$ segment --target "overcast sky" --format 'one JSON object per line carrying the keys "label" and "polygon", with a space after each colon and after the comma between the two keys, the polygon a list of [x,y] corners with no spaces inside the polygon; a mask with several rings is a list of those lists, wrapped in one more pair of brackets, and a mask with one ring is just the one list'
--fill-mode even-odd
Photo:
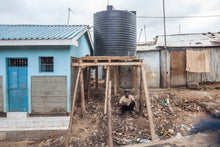
{"label": "overcast sky", "polygon": [[[92,26],[93,24],[93,14],[98,11],[105,10],[106,8],[107,0],[0,0],[0,24],[67,24],[67,11],[68,7],[72,9],[76,14],[71,14],[70,20],[70,24],[86,24]],[[166,16],[192,16],[205,15],[220,15],[220,0],[165,0],[166,6]],[[212,17],[208,18],[190,18],[167,19],[167,34],[179,34],[179,25],[181,26],[180,33],[189,33],[212,32],[220,32],[220,17]],[[137,12],[137,16],[163,16],[162,5],[162,0],[110,0],[110,4],[114,5],[115,9],[128,10]],[[151,40],[157,35],[163,34],[163,19],[143,19],[137,18],[137,35],[139,36],[141,28],[146,24],[147,40]],[[144,35],[142,33],[141,41],[145,40]]]}

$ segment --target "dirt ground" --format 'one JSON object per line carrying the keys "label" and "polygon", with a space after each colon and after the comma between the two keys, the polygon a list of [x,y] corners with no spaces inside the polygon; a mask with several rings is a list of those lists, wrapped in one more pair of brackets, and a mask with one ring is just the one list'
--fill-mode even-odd
{"label": "dirt ground", "polygon": [[[219,108],[220,104],[220,84],[212,84],[210,85],[204,85],[198,90],[191,90],[184,87],[172,88],[170,90],[150,89],[150,96],[152,105],[152,109],[154,116],[155,130],[159,140],[166,140],[172,138],[182,137],[184,138],[188,136],[190,131],[196,123],[205,118]],[[98,90],[91,89],[91,99],[86,101],[86,110],[87,112],[84,118],[81,117],[81,113],[80,104],[76,105],[78,106],[74,115],[74,118],[72,132],[70,139],[70,145],[75,147],[78,146],[106,146],[107,140],[107,117],[103,114],[104,106],[104,87],[101,83]],[[132,115],[127,112],[124,117],[120,117],[120,113],[121,111],[118,105],[119,99],[124,93],[122,89],[117,96],[112,96],[112,127],[114,146],[129,145],[148,142],[151,140],[149,126],[149,122],[147,116],[147,110],[145,101],[142,102],[144,117],[137,114]],[[63,141],[65,140],[65,136],[36,142],[23,142],[24,146],[42,147],[45,146],[63,146]],[[196,146],[197,143],[191,144],[189,139],[177,139],[174,146]],[[0,142],[0,146],[12,146],[16,143],[20,142]],[[199,137],[203,141],[206,137],[199,135],[195,135],[195,140],[199,141]],[[131,94],[135,96],[138,103],[138,92],[131,91]],[[214,140],[210,140],[209,143],[216,145]],[[207,142],[204,146],[210,146]],[[169,145],[166,142],[165,145]],[[214,136],[216,136],[214,132]]]}

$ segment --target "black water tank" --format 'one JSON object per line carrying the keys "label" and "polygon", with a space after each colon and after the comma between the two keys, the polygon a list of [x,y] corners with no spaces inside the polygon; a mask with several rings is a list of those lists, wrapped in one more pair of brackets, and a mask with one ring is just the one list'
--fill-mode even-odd
{"label": "black water tank", "polygon": [[103,11],[95,13],[94,16],[94,48],[95,56],[135,56],[136,54],[136,12],[132,11],[113,10],[113,6],[107,6],[107,11]]}

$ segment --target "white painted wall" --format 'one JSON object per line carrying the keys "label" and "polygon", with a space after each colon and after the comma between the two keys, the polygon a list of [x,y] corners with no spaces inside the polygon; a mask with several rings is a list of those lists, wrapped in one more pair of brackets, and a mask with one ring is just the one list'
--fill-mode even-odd
{"label": "white painted wall", "polygon": [[154,50],[156,51],[137,51],[137,58],[141,58],[145,60],[142,61],[146,63],[145,68],[147,77],[148,87],[155,88],[159,88],[160,86],[160,51],[158,50]]}

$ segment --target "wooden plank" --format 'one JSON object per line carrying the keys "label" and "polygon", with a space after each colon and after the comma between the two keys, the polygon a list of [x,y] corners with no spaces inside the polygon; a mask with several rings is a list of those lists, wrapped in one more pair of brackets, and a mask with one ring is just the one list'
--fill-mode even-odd
{"label": "wooden plank", "polygon": [[80,59],[85,60],[110,60],[108,59],[113,60],[120,60],[131,59],[135,59],[135,57],[133,56],[86,56],[88,57],[83,57]]}
{"label": "wooden plank", "polygon": [[132,66],[132,87],[134,88],[135,83],[134,80],[135,79],[134,77],[135,75],[134,74],[135,68],[134,70],[135,66]]}
{"label": "wooden plank", "polygon": [[109,84],[108,88],[109,86],[108,93],[108,116],[107,114],[108,118],[107,116],[108,122],[108,147],[113,147],[113,143],[112,132],[112,124],[111,109],[112,109],[111,106],[111,81],[109,81]]}
{"label": "wooden plank", "polygon": [[114,69],[114,95],[117,95],[117,66],[115,66]]}
{"label": "wooden plank", "polygon": [[80,74],[80,80],[81,94],[81,107],[82,111],[81,112],[83,117],[84,117],[86,109],[85,111],[85,102],[84,91],[84,87],[83,74],[83,70]]}
{"label": "wooden plank", "polygon": [[95,89],[98,89],[98,67],[96,67],[95,74],[95,81],[96,79],[95,84]]}
{"label": "wooden plank", "polygon": [[143,114],[142,108],[143,104],[143,83],[142,76],[142,72],[140,72],[140,89],[139,93],[140,91],[139,96],[139,113],[141,117]]}
{"label": "wooden plank", "polygon": [[74,111],[75,107],[76,97],[77,91],[79,80],[80,74],[82,69],[80,67],[77,75],[77,77],[75,86],[74,93],[72,102],[72,106],[70,116],[70,120],[68,128],[68,132],[65,142],[65,147],[68,147],[69,145],[69,141],[70,135],[72,128],[72,124]]}
{"label": "wooden plank", "polygon": [[136,92],[137,90],[137,66],[132,66],[132,81],[133,87],[135,90]]}
{"label": "wooden plank", "polygon": [[117,62],[105,63],[99,62],[97,63],[80,63],[82,64],[78,63],[72,63],[72,66],[81,66],[85,67],[94,66],[121,66],[134,65],[138,65],[139,66],[143,63],[139,62]]}
{"label": "wooden plank", "polygon": [[137,66],[134,66],[134,88],[136,92],[137,90],[137,68],[138,70]]}
{"label": "wooden plank", "polygon": [[118,66],[118,87],[120,90],[120,84],[121,80],[120,82],[121,78],[121,75],[120,66]]}
{"label": "wooden plank", "polygon": [[89,100],[90,98],[90,91],[91,87],[90,89],[91,79],[91,67],[89,67],[88,81],[88,93],[87,94]]}
{"label": "wooden plank", "polygon": [[107,112],[107,104],[108,90],[109,83],[110,73],[110,68],[111,67],[107,66],[106,77],[106,84],[105,97],[104,111],[104,114],[108,113]]}
{"label": "wooden plank", "polygon": [[141,65],[141,68],[143,83],[145,96],[147,109],[148,111],[148,116],[150,124],[151,137],[152,141],[155,141],[156,140],[156,136],[154,127],[153,118],[151,107],[151,104],[148,91],[146,76],[146,72],[144,68],[144,65]]}

